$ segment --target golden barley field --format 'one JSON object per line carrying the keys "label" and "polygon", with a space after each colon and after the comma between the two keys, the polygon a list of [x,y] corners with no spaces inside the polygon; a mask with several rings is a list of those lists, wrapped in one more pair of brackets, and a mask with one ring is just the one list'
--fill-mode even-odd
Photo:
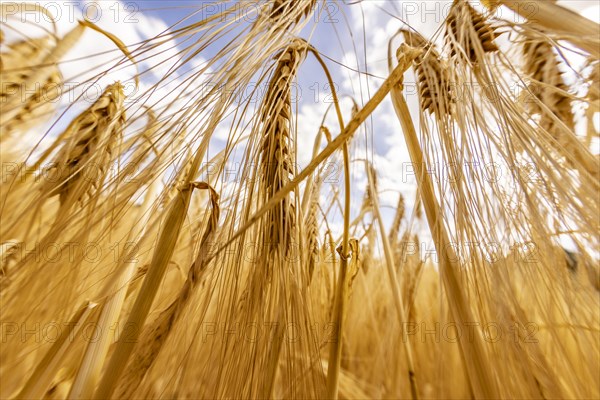
{"label": "golden barley field", "polygon": [[[99,3],[82,1],[69,16],[66,2],[3,2],[0,30],[0,164],[0,398],[14,399],[600,399],[600,25],[562,1],[542,0],[428,1],[440,5],[437,24],[424,26],[415,15],[421,2],[396,1],[288,0],[195,1],[126,3],[114,0],[95,12],[131,11],[109,24],[90,13]],[[328,101],[305,102],[311,91],[297,92],[311,78],[327,89]],[[134,11],[162,13],[168,23],[149,18],[128,26]],[[399,165],[410,165],[411,179],[398,185]]]}

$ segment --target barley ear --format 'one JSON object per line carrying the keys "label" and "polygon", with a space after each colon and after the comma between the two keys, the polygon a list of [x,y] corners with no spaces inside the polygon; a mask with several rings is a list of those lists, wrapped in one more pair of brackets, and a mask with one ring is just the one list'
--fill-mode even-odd
{"label": "barley ear", "polygon": [[[121,138],[125,123],[125,116],[123,87],[119,81],[108,87],[99,99],[86,110],[73,120],[63,135],[69,139],[55,160],[54,167],[60,175],[60,180],[56,183],[44,184],[41,189],[48,196],[59,195],[61,205],[66,209],[74,204],[83,200],[84,196],[92,197],[101,189],[108,167],[114,156],[113,149],[115,145]],[[97,174],[91,179],[90,170]]]}
{"label": "barley ear", "polygon": [[271,6],[270,19],[274,22],[280,23],[283,21],[287,20],[286,26],[295,23],[297,24],[301,19],[308,16],[312,11],[318,0],[273,0]]}

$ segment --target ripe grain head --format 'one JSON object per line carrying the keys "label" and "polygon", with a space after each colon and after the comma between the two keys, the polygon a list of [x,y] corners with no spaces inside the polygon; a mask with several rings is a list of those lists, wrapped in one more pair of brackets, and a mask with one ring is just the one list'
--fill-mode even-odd
{"label": "ripe grain head", "polygon": [[[260,157],[260,170],[261,190],[267,201],[289,183],[295,172],[294,167],[294,148],[292,130],[292,114],[291,91],[292,85],[299,66],[305,57],[307,50],[307,43],[297,39],[289,45],[285,50],[276,56],[277,64],[269,85],[261,110],[261,120],[263,124],[261,130]],[[292,239],[291,235],[296,223],[295,201],[288,196],[281,201],[278,206],[274,207],[266,219],[268,237],[271,243],[279,244],[286,250]]]}
{"label": "ripe grain head", "polygon": [[[73,120],[64,133],[67,141],[55,159],[55,168],[60,177],[59,183],[44,187],[49,196],[59,195],[61,204],[76,203],[84,200],[84,196],[91,197],[100,189],[109,164],[113,158],[113,148],[121,138],[125,123],[124,96],[123,87],[119,81],[106,88],[103,94],[86,110]],[[95,179],[90,179],[90,173],[95,173]]]}
{"label": "ripe grain head", "polygon": [[428,41],[416,32],[408,30],[402,30],[403,35],[406,42],[409,46],[423,49],[423,52],[414,59],[413,66],[417,74],[419,95],[421,104],[421,109],[440,116],[448,115],[451,111],[452,104],[454,100],[451,88],[451,79],[449,70],[445,62],[433,44]]}
{"label": "ripe grain head", "polygon": [[484,54],[498,51],[498,48],[494,42],[496,35],[494,28],[490,25],[484,16],[480,13],[466,0],[455,0],[452,6],[446,21],[446,36],[452,56],[456,55],[461,59],[465,59],[473,64],[484,62]]}

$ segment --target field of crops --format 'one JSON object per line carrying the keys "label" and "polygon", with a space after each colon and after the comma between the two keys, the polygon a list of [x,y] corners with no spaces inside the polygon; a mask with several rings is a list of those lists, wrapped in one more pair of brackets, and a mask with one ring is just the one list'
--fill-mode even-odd
{"label": "field of crops", "polygon": [[[371,0],[248,0],[238,1],[197,1],[147,4],[162,13],[185,15],[166,29],[139,22],[135,28],[150,35],[136,42],[118,35],[127,18],[110,28],[84,13],[65,26],[56,15],[62,2],[2,2],[0,77],[0,324],[0,398],[36,399],[182,398],[189,399],[338,399],[600,399],[600,60],[600,25],[554,0],[448,0],[434,29],[421,31],[394,11],[407,2],[379,2],[387,19],[376,22],[395,32],[379,39],[377,49],[361,39],[374,27],[351,20]],[[334,57],[324,50],[323,22],[333,9],[339,10],[329,43],[343,35],[363,57]],[[297,94],[297,86],[312,78],[328,89],[329,102],[314,101],[311,121]],[[414,179],[402,187],[389,186],[390,176],[402,172],[382,166],[404,156]],[[384,142],[381,125],[405,153],[371,157]],[[353,88],[340,82],[344,73],[357,77]]]}

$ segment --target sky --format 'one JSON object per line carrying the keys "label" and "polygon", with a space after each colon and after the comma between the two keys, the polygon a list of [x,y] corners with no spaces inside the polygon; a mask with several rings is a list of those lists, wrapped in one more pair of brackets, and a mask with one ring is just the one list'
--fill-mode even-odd
{"label": "sky", "polygon": [[[319,5],[309,24],[301,34],[326,57],[347,116],[351,107],[350,95],[362,106],[380,85],[387,74],[387,42],[406,22],[425,36],[432,36],[440,26],[451,2],[447,0],[403,1],[364,0],[360,1],[328,1]],[[165,1],[139,0],[129,1],[105,0],[99,1],[73,0],[69,1],[29,1],[46,7],[56,18],[59,35],[65,35],[84,14],[94,23],[118,37],[131,49],[144,40],[199,20],[216,12],[215,6],[205,1],[173,0]],[[390,102],[386,100],[355,136],[352,151],[352,179],[358,195],[353,203],[355,214],[361,206],[360,195],[367,183],[361,159],[368,159],[373,163],[379,175],[380,200],[386,216],[391,219],[400,193],[407,199],[409,217],[416,188],[399,123]],[[68,99],[62,100],[64,108],[82,93],[91,99],[100,94],[103,87],[117,80],[125,81],[127,90],[135,91],[132,78],[136,71],[134,64],[116,68],[101,78],[85,92],[76,83],[85,81],[112,66],[122,55],[112,42],[95,32],[88,30],[82,39],[66,56],[61,69],[66,82],[71,82],[74,89]],[[298,81],[298,162],[303,167],[310,159],[314,139],[324,114],[331,101],[325,77],[314,60],[306,60],[300,71]],[[168,72],[170,67],[179,59],[177,53],[185,47],[185,43],[169,40],[138,61],[137,71],[144,71],[138,92],[142,93]],[[13,17],[2,22],[7,44],[27,36],[40,36],[52,26],[45,18],[28,13],[27,21],[39,20],[39,26],[29,23],[23,24]],[[153,96],[167,103],[177,101],[178,91],[187,76],[185,72],[198,67],[213,54],[214,49],[207,49],[182,70],[182,74],[159,88]],[[598,0],[558,1],[564,5],[574,9],[591,19],[599,20],[600,9]],[[330,185],[323,188],[322,201],[329,201],[334,190],[341,186],[339,180],[333,179]],[[410,109],[417,115],[418,101],[416,93],[407,93]],[[325,122],[335,136],[338,130],[333,113]],[[62,117],[61,122],[47,130],[60,131],[69,120]],[[86,101],[77,103],[68,113],[74,113],[86,107]],[[227,130],[215,133],[223,143],[227,136]],[[341,216],[330,222],[335,226],[341,225]],[[408,75],[406,80],[409,84],[415,78]],[[334,175],[342,169],[334,167]]]}

